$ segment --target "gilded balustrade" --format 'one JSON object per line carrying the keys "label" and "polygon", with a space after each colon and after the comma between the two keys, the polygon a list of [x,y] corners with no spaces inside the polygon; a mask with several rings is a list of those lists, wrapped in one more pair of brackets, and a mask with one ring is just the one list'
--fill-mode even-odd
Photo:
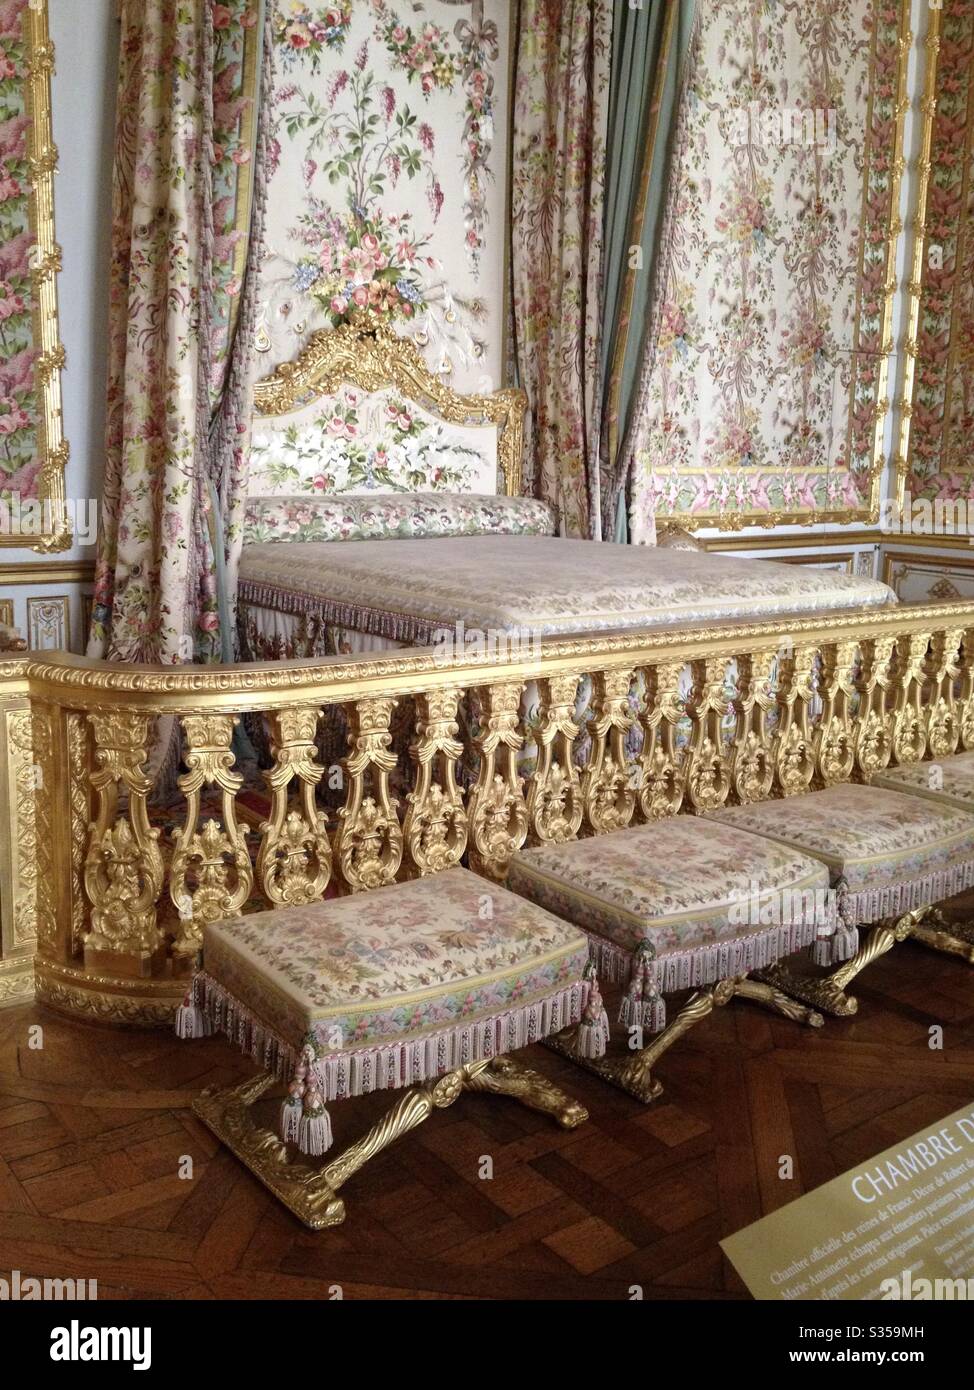
{"label": "gilded balustrade", "polygon": [[[511,854],[524,843],[561,841],[733,802],[794,795],[900,763],[974,747],[974,604],[950,603],[586,639],[550,639],[528,658],[416,651],[210,668],[131,668],[58,654],[16,655],[0,663],[0,814],[5,833],[0,849],[0,1002],[37,997],[69,1013],[120,1023],[164,1023],[173,1014],[207,922],[266,907],[301,906],[332,892],[358,892],[467,862],[489,878],[502,879]],[[160,723],[178,728],[182,748],[175,803],[162,813],[154,803],[153,755]],[[264,716],[267,754],[256,784],[245,781],[236,731],[243,715]],[[348,748],[340,767],[321,766],[316,738],[323,712],[339,705],[347,715]],[[526,728],[521,697],[529,684],[538,689],[540,705]],[[397,750],[393,729],[409,710],[409,751]],[[591,687],[587,708],[579,710],[578,691]]]}

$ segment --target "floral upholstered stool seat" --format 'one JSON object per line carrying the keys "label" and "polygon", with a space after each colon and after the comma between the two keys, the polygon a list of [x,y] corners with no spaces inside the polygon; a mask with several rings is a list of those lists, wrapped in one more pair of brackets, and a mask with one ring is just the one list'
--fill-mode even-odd
{"label": "floral upholstered stool seat", "polygon": [[[815,857],[828,866],[841,924],[833,936],[831,952],[819,949],[818,963],[836,966],[825,978],[800,978],[778,966],[765,972],[762,978],[800,999],[835,1015],[854,1014],[859,1004],[845,989],[868,964],[917,931],[934,905],[974,884],[974,817],[946,801],[907,794],[875,785],[845,784],[780,800],[722,809],[707,816],[712,823],[765,836]],[[859,928],[869,926],[868,936],[860,943]]]}
{"label": "floral upholstered stool seat", "polygon": [[[626,985],[619,1017],[630,1033],[625,1057],[580,1058],[574,1038],[563,1035],[553,1044],[643,1101],[652,1100],[663,1089],[652,1073],[658,1059],[689,1027],[738,994],[796,1020],[820,1027],[822,1016],[766,984],[747,978],[749,972],[828,937],[836,924],[827,868],[819,861],[795,850],[733,828],[719,829],[698,816],[682,816],[572,842],[523,850],[511,860],[507,884],[517,893],[582,928],[589,936],[600,975]],[[691,988],[697,991],[668,1025],[663,995]],[[645,1031],[659,1035],[643,1047]]]}
{"label": "floral upholstered stool seat", "polygon": [[[871,776],[871,785],[931,799],[944,805],[974,814],[974,751],[968,751],[926,761],[886,769]],[[974,964],[974,922],[948,917],[938,904],[932,908],[921,923],[914,929],[913,937],[926,945]]]}
{"label": "floral upholstered stool seat", "polygon": [[[340,1223],[345,1213],[336,1189],[367,1160],[467,1089],[509,1095],[573,1128],[587,1118],[587,1112],[544,1078],[505,1055],[574,1024],[582,1052],[604,1051],[607,1024],[583,933],[472,872],[455,868],[435,876],[351,896],[206,925],[201,963],[175,1024],[183,1038],[221,1030],[255,1058],[262,1070],[256,1078],[229,1090],[203,1093],[193,1107],[197,1114],[293,1212],[314,1229]],[[319,1168],[289,1160],[288,1140],[306,1154],[323,1155],[332,1145],[330,1102],[376,1090],[411,1088],[365,1137]],[[247,1110],[277,1080],[288,1085],[278,1132],[256,1129]]]}

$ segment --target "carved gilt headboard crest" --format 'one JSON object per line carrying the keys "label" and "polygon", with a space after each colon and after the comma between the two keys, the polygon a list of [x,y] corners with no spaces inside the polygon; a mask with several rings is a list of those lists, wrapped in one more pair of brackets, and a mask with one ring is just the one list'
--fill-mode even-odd
{"label": "carved gilt headboard crest", "polygon": [[[299,436],[298,426],[279,417],[302,417],[306,423],[315,406],[348,391],[363,393],[355,403],[361,409],[372,396],[382,401],[401,400],[417,408],[435,425],[460,432],[479,429],[489,436],[498,479],[507,495],[519,496],[522,480],[523,428],[527,397],[518,389],[503,389],[487,394],[460,394],[431,372],[416,345],[364,312],[357,320],[315,333],[295,361],[279,365],[274,372],[257,384],[255,398],[255,455],[268,454],[268,428],[277,430],[275,448],[290,452],[304,470],[314,462],[314,433]],[[272,465],[258,462],[258,492]],[[341,438],[341,418],[333,420],[337,434]],[[394,436],[402,443],[406,434]]]}

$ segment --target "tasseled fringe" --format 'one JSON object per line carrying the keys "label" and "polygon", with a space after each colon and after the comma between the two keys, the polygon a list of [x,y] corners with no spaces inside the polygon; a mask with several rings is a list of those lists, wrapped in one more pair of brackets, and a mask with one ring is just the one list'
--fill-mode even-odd
{"label": "tasseled fringe", "polygon": [[881,888],[840,892],[839,905],[842,918],[847,922],[863,925],[877,922],[889,917],[899,916],[922,907],[940,902],[974,886],[974,859],[900,883],[888,884]]}
{"label": "tasseled fringe", "polygon": [[249,608],[258,624],[261,608],[284,614],[316,620],[323,624],[353,629],[407,644],[428,645],[436,632],[442,628],[443,623],[354,603],[326,599],[269,582],[240,578],[237,599],[239,609]]}
{"label": "tasseled fringe", "polygon": [[618,1021],[625,1027],[638,1027],[658,1033],[667,1023],[664,995],[689,988],[696,988],[757,970],[801,949],[815,945],[830,949],[833,939],[843,939],[843,929],[836,930],[834,912],[824,923],[814,915],[807,921],[769,927],[742,937],[708,944],[685,951],[673,951],[656,958],[652,946],[645,941],[630,952],[605,939],[589,933],[590,957],[603,980],[628,986],[620,1006]]}
{"label": "tasseled fringe", "polygon": [[810,949],[811,959],[818,965],[826,967],[839,964],[855,955],[859,948],[859,934],[856,927],[841,921],[831,935],[818,937]]}
{"label": "tasseled fringe", "polygon": [[196,985],[198,976],[196,976],[188,989],[183,1002],[177,1010],[175,1020],[175,1031],[178,1038],[190,1039],[213,1035],[214,1029],[211,1020],[200,1005]]}
{"label": "tasseled fringe", "polygon": [[609,1020],[600,992],[594,963],[590,961],[586,967],[585,978],[589,986],[589,996],[583,1012],[577,1035],[577,1050],[579,1055],[586,1058],[602,1058],[606,1053],[610,1036]]}
{"label": "tasseled fringe", "polygon": [[593,1057],[603,1054],[609,1028],[595,978],[591,975],[543,998],[509,1011],[411,1041],[349,1051],[323,1054],[312,1034],[307,1037],[299,1050],[290,1045],[202,971],[194,979],[192,991],[210,1030],[219,1030],[288,1085],[288,1096],[280,1110],[280,1131],[283,1138],[296,1141],[305,1153],[324,1153],[331,1142],[331,1128],[325,1105],[332,1101],[384,1089],[396,1089],[435,1078],[469,1063],[520,1049],[582,1021],[591,999],[593,1012],[582,1032]]}

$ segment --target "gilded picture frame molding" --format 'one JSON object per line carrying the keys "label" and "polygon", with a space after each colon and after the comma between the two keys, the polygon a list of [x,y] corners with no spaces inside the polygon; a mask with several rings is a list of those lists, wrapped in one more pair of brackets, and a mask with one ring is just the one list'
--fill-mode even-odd
{"label": "gilded picture frame molding", "polygon": [[20,534],[0,534],[0,547],[28,549],[52,554],[71,547],[72,530],[66,504],[65,477],[70,448],[64,436],[61,375],[67,357],[60,335],[57,278],[62,266],[61,249],[55,238],[54,177],[58,163],[58,152],[53,137],[51,77],[54,71],[55,53],[49,30],[48,0],[29,0],[22,16],[22,30],[28,58],[24,85],[29,177],[28,218],[32,240],[30,273],[33,346],[37,354],[34,366],[34,386],[36,398],[36,449],[41,462],[36,500],[41,506],[44,525],[38,535],[27,538]]}

